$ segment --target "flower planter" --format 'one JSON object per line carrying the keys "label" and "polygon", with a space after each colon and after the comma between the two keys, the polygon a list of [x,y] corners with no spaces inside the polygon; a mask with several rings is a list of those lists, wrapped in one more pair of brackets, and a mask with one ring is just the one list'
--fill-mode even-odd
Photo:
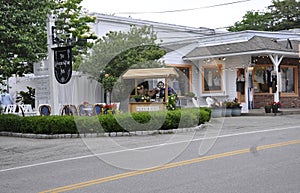
{"label": "flower planter", "polygon": [[265,113],[271,113],[271,107],[269,106],[265,106]]}
{"label": "flower planter", "polygon": [[232,109],[232,116],[241,116],[241,107],[235,107],[233,108]]}
{"label": "flower planter", "polygon": [[232,108],[226,108],[224,112],[225,112],[225,115],[223,116],[227,117],[231,117],[232,115]]}
{"label": "flower planter", "polygon": [[220,108],[212,108],[211,115],[212,118],[218,118],[222,117],[223,111],[224,110],[226,109]]}
{"label": "flower planter", "polygon": [[274,113],[278,113],[278,107],[272,107],[272,112]]}

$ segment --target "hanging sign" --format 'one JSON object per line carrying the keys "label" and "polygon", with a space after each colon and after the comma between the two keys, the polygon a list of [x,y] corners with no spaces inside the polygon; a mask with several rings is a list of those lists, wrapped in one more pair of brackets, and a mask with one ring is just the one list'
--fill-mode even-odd
{"label": "hanging sign", "polygon": [[71,79],[72,73],[72,56],[71,47],[58,47],[53,49],[54,51],[54,71],[56,79],[60,84],[65,84]]}

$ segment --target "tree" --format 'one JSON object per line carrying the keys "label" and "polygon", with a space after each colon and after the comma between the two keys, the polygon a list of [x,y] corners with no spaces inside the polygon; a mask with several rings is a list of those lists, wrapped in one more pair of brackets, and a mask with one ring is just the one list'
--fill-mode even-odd
{"label": "tree", "polygon": [[[164,65],[162,62],[158,62],[158,59],[162,57],[166,52],[156,43],[157,37],[153,32],[150,27],[144,26],[140,28],[132,26],[128,32],[117,31],[111,31],[101,38],[98,41],[92,49],[89,55],[85,59],[79,69],[81,71],[89,74],[103,84],[106,92],[111,92],[115,82],[128,68],[147,68],[160,67]],[[109,83],[108,78],[113,83]]]}
{"label": "tree", "polygon": [[234,25],[229,27],[229,31],[257,30],[264,31],[274,31],[291,29],[300,27],[300,2],[297,0],[273,0],[272,5],[268,6],[267,11],[263,12],[264,11],[248,11],[243,17],[242,21],[237,21]]}
{"label": "tree", "polygon": [[[72,34],[72,37],[76,38],[80,41],[76,41],[73,51],[74,60],[75,64],[78,55],[86,53],[88,47],[92,47],[92,44],[86,40],[97,38],[94,34],[90,33],[89,22],[94,22],[96,19],[85,15],[80,4],[83,0],[44,0],[46,1],[34,0],[29,1],[25,0],[12,1],[10,0],[2,0],[0,7],[0,84],[4,84],[3,80],[8,78],[15,74],[22,76],[24,73],[33,72],[33,63],[46,57],[47,53],[47,44],[46,23],[47,15],[52,11],[57,14],[59,19],[56,23],[58,32],[63,32],[66,34]],[[61,36],[61,38],[67,38],[62,36]]]}
{"label": "tree", "polygon": [[18,103],[20,102],[24,104],[30,104],[34,109],[35,107],[35,89],[31,87],[27,86],[28,91],[27,92],[23,91],[22,90],[19,94],[19,96],[17,96],[16,101]]}
{"label": "tree", "polygon": [[[46,39],[45,18],[50,9],[50,5],[48,1],[43,1],[35,0],[31,1],[23,0],[18,1],[2,0],[0,7],[0,65],[1,63],[0,72],[0,84],[5,79],[9,77],[13,74],[21,75],[32,70],[32,63],[36,61],[41,57],[45,57],[46,49]],[[43,55],[38,55],[39,53],[43,53]]]}
{"label": "tree", "polygon": [[91,32],[91,28],[88,24],[96,22],[96,17],[90,17],[87,13],[83,11],[82,6],[79,4],[84,0],[55,0],[58,1],[55,5],[54,10],[54,14],[56,14],[57,18],[55,22],[55,31],[58,38],[58,42],[62,42],[63,47],[64,46],[72,43],[73,67],[76,70],[81,62],[81,55],[86,54],[88,49],[90,49],[94,45],[93,41],[88,40],[95,40],[98,38],[94,32]]}

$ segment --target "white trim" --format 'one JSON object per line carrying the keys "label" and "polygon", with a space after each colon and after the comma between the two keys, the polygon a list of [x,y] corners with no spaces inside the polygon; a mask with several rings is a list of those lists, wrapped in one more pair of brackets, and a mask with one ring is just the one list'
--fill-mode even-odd
{"label": "white trim", "polygon": [[228,57],[236,56],[247,55],[263,54],[267,54],[267,55],[271,54],[275,54],[289,56],[299,56],[299,53],[297,52],[289,52],[283,51],[265,50],[262,50],[258,51],[252,51],[246,52],[234,53],[224,54],[210,55],[194,57],[183,57],[183,60],[197,60],[211,58]]}

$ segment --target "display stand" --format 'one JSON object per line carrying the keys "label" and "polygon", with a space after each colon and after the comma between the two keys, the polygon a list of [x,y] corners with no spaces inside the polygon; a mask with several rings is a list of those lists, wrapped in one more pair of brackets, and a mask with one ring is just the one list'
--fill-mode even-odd
{"label": "display stand", "polygon": [[168,79],[171,78],[176,78],[179,76],[175,68],[151,68],[147,69],[131,69],[124,73],[122,77],[123,80],[128,79],[134,79],[135,81],[135,94],[139,93],[137,92],[138,80],[149,79],[165,79],[165,92],[164,101],[159,100],[154,102],[144,102],[146,101],[138,102],[129,102],[128,107],[129,112],[142,112],[159,111],[166,110],[166,105],[168,102]]}

